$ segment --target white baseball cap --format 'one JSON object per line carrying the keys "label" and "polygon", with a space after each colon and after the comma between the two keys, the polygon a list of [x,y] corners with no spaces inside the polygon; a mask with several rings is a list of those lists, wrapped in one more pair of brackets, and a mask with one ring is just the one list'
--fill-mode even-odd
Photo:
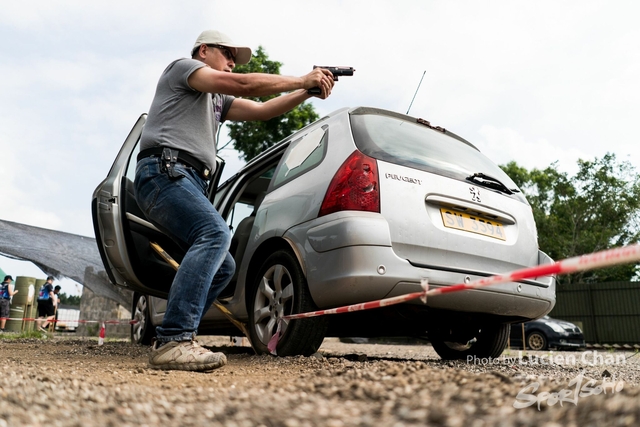
{"label": "white baseball cap", "polygon": [[251,59],[252,52],[249,47],[237,45],[232,41],[230,37],[216,30],[206,30],[201,33],[194,44],[192,49],[192,53],[203,44],[208,44],[219,45],[231,48],[235,48],[237,52],[235,59],[235,64],[247,64]]}

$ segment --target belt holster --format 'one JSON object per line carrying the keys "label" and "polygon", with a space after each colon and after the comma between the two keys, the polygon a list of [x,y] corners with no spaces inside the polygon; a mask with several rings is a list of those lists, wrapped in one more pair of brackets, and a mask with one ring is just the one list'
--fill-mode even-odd
{"label": "belt holster", "polygon": [[174,180],[185,177],[181,174],[180,174],[175,171],[175,166],[178,160],[179,151],[164,147],[162,152],[161,159],[161,171],[166,174],[170,179]]}

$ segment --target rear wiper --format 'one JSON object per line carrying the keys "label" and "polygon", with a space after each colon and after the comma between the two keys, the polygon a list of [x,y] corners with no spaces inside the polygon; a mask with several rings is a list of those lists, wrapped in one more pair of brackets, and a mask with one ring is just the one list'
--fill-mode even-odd
{"label": "rear wiper", "polygon": [[510,195],[516,192],[520,191],[516,188],[510,189],[499,180],[483,173],[480,172],[466,177],[466,180],[470,181],[482,186],[500,191]]}

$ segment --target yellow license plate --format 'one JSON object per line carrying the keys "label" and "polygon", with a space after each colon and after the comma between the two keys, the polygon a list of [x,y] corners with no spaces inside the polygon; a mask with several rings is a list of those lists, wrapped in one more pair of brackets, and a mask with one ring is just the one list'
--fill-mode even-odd
{"label": "yellow license plate", "polygon": [[444,208],[440,208],[443,223],[445,227],[451,228],[479,234],[502,240],[506,240],[505,230],[501,222],[493,220],[489,220],[451,209]]}

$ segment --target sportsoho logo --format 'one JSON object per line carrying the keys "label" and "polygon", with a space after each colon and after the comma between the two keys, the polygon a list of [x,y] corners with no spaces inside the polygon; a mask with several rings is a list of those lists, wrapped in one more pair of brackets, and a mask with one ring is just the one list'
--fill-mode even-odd
{"label": "sportsoho logo", "polygon": [[[571,403],[577,405],[580,398],[602,394],[611,394],[619,392],[624,388],[624,381],[613,378],[604,378],[600,381],[586,378],[581,373],[570,381],[567,388],[557,391],[540,391],[541,383],[537,381],[528,384],[518,392],[513,407],[517,409],[525,408],[534,405],[540,410],[542,403],[546,402],[547,406],[553,406],[558,403],[563,407],[563,403]],[[523,351],[519,351],[517,357],[502,356],[498,358],[478,358],[474,356],[467,356],[467,363],[478,365],[493,365],[502,364],[511,366],[515,365],[576,366],[580,367],[591,366],[603,366],[620,365],[626,363],[626,356],[622,354],[600,353],[596,351],[587,351],[576,354],[555,354],[551,352],[541,355],[523,355]]]}
{"label": "sportsoho logo", "polygon": [[612,379],[610,380],[604,379],[600,382],[593,379],[588,379],[581,374],[570,381],[567,388],[555,392],[545,391],[536,394],[541,384],[538,382],[532,382],[519,391],[512,406],[517,409],[525,408],[536,404],[539,411],[543,402],[546,402],[548,406],[553,406],[558,402],[562,407],[564,403],[571,403],[577,405],[580,398],[601,394],[602,393],[607,394],[607,390],[612,394],[619,392],[624,388],[624,381]]}

